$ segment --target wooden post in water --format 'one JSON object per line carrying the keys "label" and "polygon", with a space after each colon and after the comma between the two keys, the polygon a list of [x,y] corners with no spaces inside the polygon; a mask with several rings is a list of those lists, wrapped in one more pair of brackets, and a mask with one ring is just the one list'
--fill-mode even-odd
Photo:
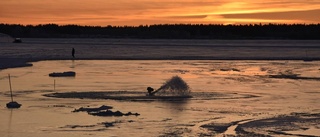
{"label": "wooden post in water", "polygon": [[13,98],[12,91],[11,83],[10,74],[8,74],[9,81],[10,89],[11,98],[11,102],[13,102]]}

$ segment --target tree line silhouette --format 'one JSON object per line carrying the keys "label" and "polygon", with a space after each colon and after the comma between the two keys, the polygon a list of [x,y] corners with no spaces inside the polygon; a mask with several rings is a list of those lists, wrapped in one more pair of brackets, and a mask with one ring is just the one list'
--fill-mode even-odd
{"label": "tree line silhouette", "polygon": [[5,24],[1,23],[0,26],[0,33],[4,33],[13,37],[34,38],[130,38],[153,39],[302,39],[320,39],[320,24],[257,24],[235,25],[209,24],[165,24],[151,25],[129,26],[92,26],[70,25],[44,24],[36,25]]}

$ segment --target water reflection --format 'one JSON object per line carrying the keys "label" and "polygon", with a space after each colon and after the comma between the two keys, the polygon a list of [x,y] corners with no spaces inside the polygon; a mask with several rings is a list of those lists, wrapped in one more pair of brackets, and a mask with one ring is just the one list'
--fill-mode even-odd
{"label": "water reflection", "polygon": [[161,101],[160,104],[161,104],[168,109],[164,109],[170,111],[168,112],[173,114],[177,114],[179,115],[180,113],[184,113],[182,112],[187,108],[188,104],[190,101],[190,99],[180,99],[182,100],[170,101]]}
{"label": "water reflection", "polygon": [[13,114],[13,109],[9,109],[10,112],[9,115],[8,127],[7,125],[8,128],[7,133],[8,137],[9,137],[13,136],[11,134],[11,130],[13,129],[11,129]]}
{"label": "water reflection", "polygon": [[[18,92],[17,98],[25,104],[25,109],[21,109],[14,115],[12,110],[7,120],[9,111],[2,109],[0,114],[3,131],[4,136],[22,136],[27,133],[37,136],[88,136],[107,136],[111,134],[119,136],[128,136],[132,135],[141,136],[158,135],[171,128],[174,133],[180,132],[180,129],[192,128],[200,132],[200,126],[212,122],[217,124],[216,118],[223,118],[220,122],[227,123],[244,119],[252,118],[256,119],[294,112],[304,112],[317,111],[320,103],[317,103],[320,86],[316,80],[270,79],[268,75],[284,72],[291,72],[305,77],[318,76],[320,62],[307,62],[291,61],[287,63],[283,61],[201,61],[197,60],[191,61],[136,61],[84,60],[64,61],[43,61],[34,63],[34,67],[7,69],[1,71],[0,78],[1,95],[8,91],[9,87],[6,77],[8,73],[13,75],[14,90]],[[130,97],[135,92],[144,97],[148,86],[159,88],[169,78],[177,75],[186,81],[191,88],[193,99],[169,101],[146,101],[142,102],[134,101],[83,99],[50,98],[42,96],[46,91],[52,91],[54,80],[56,80],[56,92],[71,93],[70,91],[87,91],[91,96],[93,92],[108,91],[118,93],[122,91],[130,92]],[[137,117],[105,118],[89,116],[85,113],[76,114],[71,112],[74,108],[90,106],[100,106],[103,105],[111,105],[118,110],[142,113]],[[107,128],[108,132],[102,131],[93,132],[86,129],[86,125],[97,125],[97,123],[117,121],[118,119],[124,121],[113,128]],[[52,78],[47,75],[52,72],[63,72],[72,69],[78,74],[75,78]],[[65,125],[84,125],[83,131],[71,129],[62,129],[58,127],[70,127]],[[259,98],[252,98],[255,94]],[[200,134],[193,135],[198,137]],[[190,131],[181,131],[187,133]]]}
{"label": "water reflection", "polygon": [[70,68],[75,68],[75,60],[72,60],[72,62]]}
{"label": "water reflection", "polygon": [[[201,92],[220,90],[237,90],[244,87],[241,82],[251,83],[254,82],[265,82],[264,78],[258,76],[265,76],[271,74],[277,74],[280,72],[290,70],[298,73],[307,72],[303,70],[305,63],[296,61],[285,64],[281,61],[208,61],[161,61],[143,60],[145,61],[131,60],[122,60],[118,61],[106,60],[62,60],[58,61],[46,61],[34,62],[32,67],[18,68],[2,70],[0,78],[0,91],[4,91],[4,89],[9,89],[5,83],[5,77],[9,72],[13,77],[13,83],[20,86],[15,86],[15,90],[48,90],[48,86],[42,86],[45,85],[52,85],[54,79],[48,76],[49,73],[56,72],[75,71],[77,74],[75,78],[56,78],[56,90],[61,91],[117,91],[121,90],[134,91],[145,91],[145,87],[161,87],[165,80],[174,76],[179,76],[188,83],[192,90],[192,91]],[[320,62],[310,62],[309,64],[314,67],[318,66]],[[316,70],[305,74],[309,75],[316,75]],[[231,84],[234,86],[222,86]],[[53,90],[51,86],[49,90]],[[317,70],[319,68],[313,68]]]}

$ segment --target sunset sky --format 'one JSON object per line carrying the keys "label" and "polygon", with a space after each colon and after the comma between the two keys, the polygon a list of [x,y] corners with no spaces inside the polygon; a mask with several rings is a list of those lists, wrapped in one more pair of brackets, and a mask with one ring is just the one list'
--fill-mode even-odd
{"label": "sunset sky", "polygon": [[95,25],[103,26],[112,25],[114,26],[133,25],[171,24],[173,23],[222,24],[237,24],[260,23],[320,23],[320,0],[235,0],[0,0],[0,23],[19,24],[49,24],[47,23],[64,24]]}

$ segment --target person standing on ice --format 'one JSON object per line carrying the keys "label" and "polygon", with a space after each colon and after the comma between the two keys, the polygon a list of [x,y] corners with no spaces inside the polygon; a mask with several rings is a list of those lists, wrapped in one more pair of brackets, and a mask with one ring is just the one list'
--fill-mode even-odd
{"label": "person standing on ice", "polygon": [[75,57],[75,50],[76,49],[72,48],[72,55],[74,59]]}

